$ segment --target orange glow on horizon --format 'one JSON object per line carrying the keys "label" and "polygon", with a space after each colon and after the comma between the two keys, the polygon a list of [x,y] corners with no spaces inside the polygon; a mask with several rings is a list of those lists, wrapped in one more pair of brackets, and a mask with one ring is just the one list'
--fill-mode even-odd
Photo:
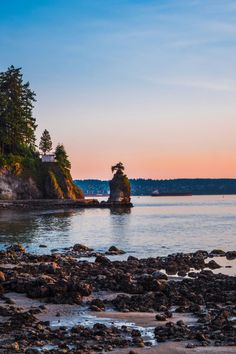
{"label": "orange glow on horizon", "polygon": [[[198,154],[172,155],[173,156],[162,154],[158,156],[141,156],[143,157],[133,156],[132,158],[120,159],[124,164],[126,169],[125,171],[129,178],[141,178],[164,179],[187,178],[236,178],[236,154],[231,153],[217,152],[219,153]],[[111,173],[110,166],[119,160],[112,160],[114,161],[98,159],[80,159],[76,156],[73,156],[72,161],[72,174],[74,179],[110,179],[112,175]]]}

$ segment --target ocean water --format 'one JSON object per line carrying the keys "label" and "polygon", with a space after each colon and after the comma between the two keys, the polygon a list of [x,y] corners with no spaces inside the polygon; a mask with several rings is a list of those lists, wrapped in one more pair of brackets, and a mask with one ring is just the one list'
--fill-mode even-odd
{"label": "ocean water", "polygon": [[[81,243],[91,247],[98,251],[106,251],[112,244],[137,257],[147,257],[180,252],[190,252],[200,249],[211,250],[216,248],[226,250],[236,250],[236,196],[193,196],[191,197],[133,197],[134,208],[127,210],[91,209],[47,211],[14,211],[4,210],[0,211],[0,249],[10,244],[19,242],[26,246],[30,251],[40,253],[50,253],[51,249],[61,249],[71,246],[76,243]],[[47,245],[47,248],[39,248],[41,244]]]}

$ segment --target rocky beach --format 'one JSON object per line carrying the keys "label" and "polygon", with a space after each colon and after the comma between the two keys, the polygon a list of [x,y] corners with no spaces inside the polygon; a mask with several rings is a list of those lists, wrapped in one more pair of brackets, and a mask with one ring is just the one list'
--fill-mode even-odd
{"label": "rocky beach", "polygon": [[161,257],[141,259],[131,256],[122,261],[111,259],[125,252],[112,245],[105,253],[97,252],[79,243],[62,251],[44,255],[28,253],[21,244],[15,244],[0,252],[0,331],[1,335],[0,346],[0,353],[95,353],[113,352],[118,353],[163,353],[208,352],[213,346],[219,353],[236,351],[236,279],[233,272],[225,274],[225,270],[236,269],[236,251],[214,250],[210,252],[201,250],[188,254],[179,253]]}

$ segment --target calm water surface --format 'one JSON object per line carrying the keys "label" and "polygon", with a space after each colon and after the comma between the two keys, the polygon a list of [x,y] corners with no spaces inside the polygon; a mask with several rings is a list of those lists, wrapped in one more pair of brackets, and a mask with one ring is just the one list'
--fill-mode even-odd
{"label": "calm water surface", "polygon": [[[102,252],[112,245],[116,245],[131,254],[140,257],[163,255],[178,252],[188,252],[200,249],[211,250],[215,248],[220,248],[224,250],[236,250],[236,196],[194,196],[192,197],[133,197],[134,207],[128,213],[114,212],[107,209],[90,209],[63,211],[24,212],[8,211],[0,211],[0,249],[9,244],[19,242],[29,247],[30,251],[43,253],[49,253],[50,250],[55,248],[59,249],[70,246],[76,243],[82,243]],[[46,244],[48,248],[39,248],[39,244]]]}

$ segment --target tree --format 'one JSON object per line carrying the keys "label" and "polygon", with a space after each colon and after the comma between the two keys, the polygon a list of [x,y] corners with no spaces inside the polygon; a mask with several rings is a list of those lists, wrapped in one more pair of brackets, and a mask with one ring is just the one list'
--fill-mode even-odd
{"label": "tree", "polygon": [[64,168],[69,169],[71,168],[71,164],[68,158],[68,156],[66,152],[63,144],[58,144],[56,148],[55,153],[56,159],[59,165]]}
{"label": "tree", "polygon": [[111,167],[112,173],[116,172],[116,174],[123,174],[124,170],[124,166],[123,163],[120,162],[115,165]]}
{"label": "tree", "polygon": [[10,66],[6,72],[1,72],[0,75],[0,152],[3,154],[11,153],[16,154],[20,152],[23,145],[33,150],[35,149],[35,140],[36,121],[32,114],[32,111],[34,107],[35,97],[35,93],[29,88],[29,82],[23,83],[21,68],[15,68],[14,66]]}
{"label": "tree", "polygon": [[49,134],[48,130],[45,129],[41,137],[39,147],[41,151],[42,151],[44,155],[48,152],[50,152],[52,149],[52,143],[50,134]]}

